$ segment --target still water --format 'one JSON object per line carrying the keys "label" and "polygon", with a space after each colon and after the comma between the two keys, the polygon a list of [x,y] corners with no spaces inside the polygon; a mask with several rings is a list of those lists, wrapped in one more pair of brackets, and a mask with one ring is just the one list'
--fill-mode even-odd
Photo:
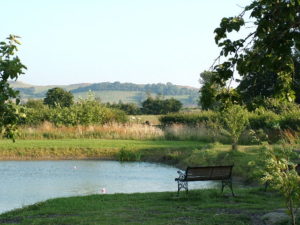
{"label": "still water", "polygon": [[[97,194],[102,194],[101,191],[104,187],[107,194],[118,193],[150,192],[171,191],[177,191],[177,184],[174,180],[177,175],[177,168],[160,164],[141,162],[128,162],[124,163],[113,161],[95,161],[85,160],[75,161],[0,161],[0,213],[51,198],[67,196]],[[189,189],[204,188],[211,187],[214,182],[197,182],[189,184]]]}

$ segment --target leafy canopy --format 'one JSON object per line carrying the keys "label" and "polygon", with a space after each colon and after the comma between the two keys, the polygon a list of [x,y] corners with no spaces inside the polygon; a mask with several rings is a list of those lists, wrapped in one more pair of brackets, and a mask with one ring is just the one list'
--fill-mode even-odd
{"label": "leafy canopy", "polygon": [[44,104],[45,104],[51,107],[58,107],[56,106],[65,107],[71,107],[69,106],[73,105],[73,99],[74,97],[72,93],[64,90],[64,89],[56,87],[55,88],[49,89],[46,94],[46,96],[44,99]]}
{"label": "leafy canopy", "polygon": [[[215,40],[217,45],[222,48],[218,60],[225,57],[223,62],[214,66],[214,70],[219,74],[215,78],[215,82],[223,86],[227,84],[229,80],[233,80],[234,71],[237,70],[240,76],[244,77],[254,73],[258,75],[263,74],[269,75],[275,74],[277,78],[277,82],[276,87],[273,93],[273,97],[287,101],[293,101],[295,98],[295,94],[292,88],[293,79],[295,71],[294,61],[292,57],[293,53],[296,49],[300,49],[300,0],[254,0],[250,5],[246,6],[241,14],[235,17],[223,18],[219,27],[215,29]],[[234,31],[239,32],[241,28],[254,26],[254,30],[245,37],[234,40],[228,38],[229,33]],[[245,21],[246,15],[250,15],[250,21]]]}

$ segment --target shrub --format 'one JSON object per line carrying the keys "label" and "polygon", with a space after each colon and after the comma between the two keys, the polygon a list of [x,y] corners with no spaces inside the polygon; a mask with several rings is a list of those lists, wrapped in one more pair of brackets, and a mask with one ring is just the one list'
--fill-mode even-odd
{"label": "shrub", "polygon": [[158,96],[155,99],[150,96],[146,99],[146,100],[142,102],[142,112],[146,114],[154,114],[156,115],[169,113],[174,112],[178,112],[182,107],[182,103],[178,100],[173,98],[167,99],[163,99]]}
{"label": "shrub", "polygon": [[300,177],[295,169],[296,164],[292,163],[291,159],[295,153],[289,148],[283,146],[279,148],[268,148],[264,153],[265,165],[262,171],[264,175],[262,179],[263,182],[268,182],[268,184],[276,190],[283,196],[285,200],[286,206],[291,217],[292,224],[296,224],[296,212],[300,204],[299,200],[300,192],[300,187],[299,185],[300,181]]}
{"label": "shrub", "polygon": [[173,113],[165,115],[160,117],[159,120],[162,126],[166,127],[174,124],[182,124],[190,126],[198,126],[205,123],[210,120],[216,120],[217,116],[217,113],[212,111],[202,111],[199,113]]}
{"label": "shrub", "polygon": [[140,161],[141,155],[141,153],[140,152],[136,152],[128,150],[124,148],[123,148],[119,151],[118,156],[119,161]]}
{"label": "shrub", "polygon": [[283,129],[290,129],[295,131],[299,131],[300,129],[300,111],[291,111],[289,112],[283,113],[281,117],[280,123],[280,127]]}
{"label": "shrub", "polygon": [[77,103],[69,107],[62,107],[58,105],[57,107],[51,107],[45,106],[38,108],[33,108],[25,107],[25,112],[27,117],[21,121],[21,124],[30,125],[38,125],[48,121],[58,126],[65,126],[88,125],[112,123],[112,122],[123,123],[127,122],[127,117],[124,111],[115,109],[111,109],[106,107],[102,104],[93,99],[87,99],[85,100],[81,100]]}
{"label": "shrub", "polygon": [[279,129],[280,127],[280,116],[271,111],[268,111],[264,109],[260,108],[261,109],[257,109],[254,113],[249,114],[249,123],[251,128],[255,130],[262,129]]}

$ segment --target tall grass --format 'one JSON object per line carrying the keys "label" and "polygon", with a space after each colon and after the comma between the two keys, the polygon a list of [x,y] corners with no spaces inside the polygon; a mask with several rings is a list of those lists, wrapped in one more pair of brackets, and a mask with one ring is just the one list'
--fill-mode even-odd
{"label": "tall grass", "polygon": [[[181,124],[176,124],[161,128],[157,126],[153,126],[137,123],[132,123],[122,124],[114,123],[102,125],[76,126],[56,126],[49,122],[45,122],[41,125],[32,127],[28,126],[23,126],[19,131],[19,139],[26,140],[71,139],[89,139],[130,140],[185,140],[207,142],[218,142],[226,144],[230,143],[230,139],[220,130],[211,129],[204,125],[194,126],[189,126]],[[248,131],[241,136],[241,144],[253,144],[251,136]]]}
{"label": "tall grass", "polygon": [[211,129],[204,125],[194,126],[190,126],[179,124],[175,124],[170,126],[165,127],[164,132],[165,138],[168,140],[191,140],[195,141],[212,142],[230,143],[230,142],[229,138],[225,135],[223,134],[221,130],[216,132],[212,129]]}
{"label": "tall grass", "polygon": [[163,131],[157,127],[140,124],[120,124],[114,123],[102,125],[76,126],[56,126],[48,122],[44,122],[43,124],[38,126],[32,127],[25,126],[20,129],[19,136],[20,139],[72,139],[76,138],[95,139],[119,139],[138,140],[142,140],[163,139],[164,135]]}
{"label": "tall grass", "polygon": [[[157,126],[152,126],[140,123],[134,123],[132,122],[124,124],[113,123],[101,125],[91,125],[85,126],[81,125],[75,126],[57,126],[45,121],[43,124],[35,126],[24,126],[19,129],[19,135],[18,139],[26,140],[71,139],[103,139],[116,140],[120,139],[123,140],[185,140],[207,142],[219,142],[225,144],[230,144],[230,137],[219,127],[214,127],[205,123],[195,126],[191,126],[183,124],[175,124],[163,127]],[[272,143],[278,142],[280,138],[289,139],[299,139],[297,132],[292,131],[287,129],[282,131],[278,130],[277,133],[267,133],[262,129],[253,131],[248,129],[240,137],[239,143],[248,145],[261,143],[261,141],[268,141],[272,137]]]}

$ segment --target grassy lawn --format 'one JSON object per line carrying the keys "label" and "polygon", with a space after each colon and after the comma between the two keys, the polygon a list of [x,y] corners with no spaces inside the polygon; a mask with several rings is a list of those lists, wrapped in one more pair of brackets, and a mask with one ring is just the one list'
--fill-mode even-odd
{"label": "grassy lawn", "polygon": [[124,194],[104,195],[95,195],[80,197],[60,198],[50,200],[0,215],[0,224],[87,224],[151,224],[155,225],[162,224],[195,224],[212,225],[216,224],[229,225],[263,224],[261,217],[264,214],[275,209],[284,207],[283,203],[277,194],[270,192],[266,193],[260,190],[251,188],[253,189],[241,189],[235,190],[237,197],[231,197],[227,192],[222,195],[219,189],[203,190],[190,191],[187,196],[183,191],[178,198],[175,192],[149,193]]}

